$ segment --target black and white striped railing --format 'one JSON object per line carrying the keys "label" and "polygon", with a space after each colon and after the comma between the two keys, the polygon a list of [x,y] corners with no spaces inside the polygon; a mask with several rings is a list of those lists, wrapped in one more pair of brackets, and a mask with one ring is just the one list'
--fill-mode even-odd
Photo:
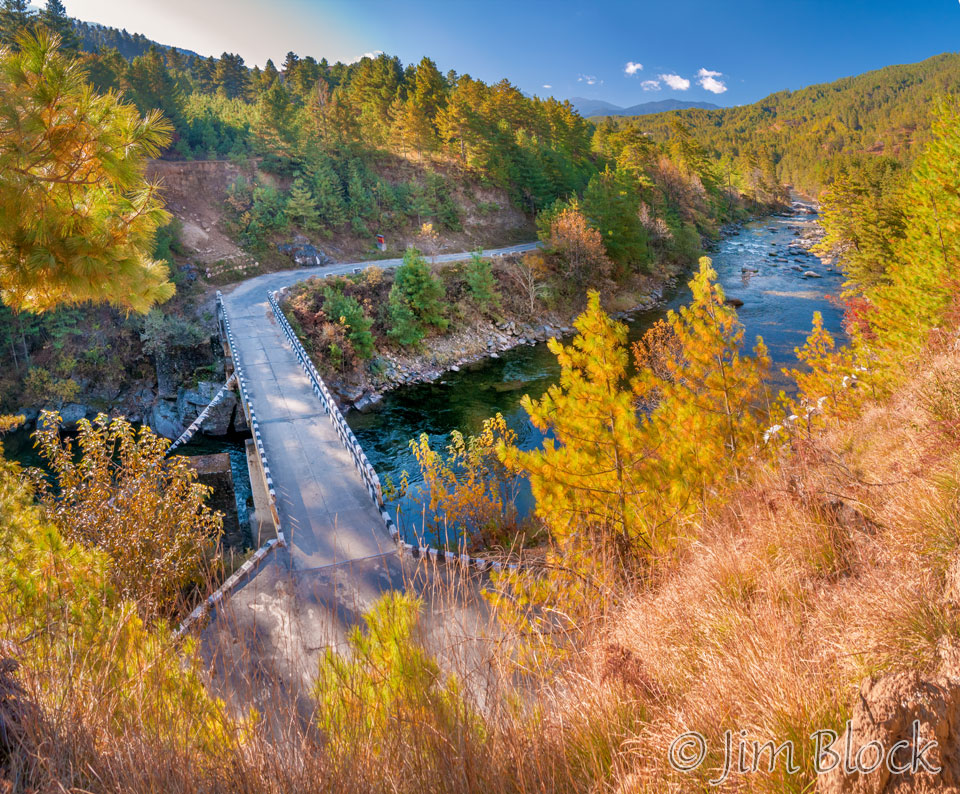
{"label": "black and white striped railing", "polygon": [[384,504],[380,480],[378,475],[362,449],[352,430],[347,423],[328,388],[316,369],[312,361],[281,310],[275,293],[268,293],[268,299],[278,323],[286,336],[303,370],[310,381],[314,394],[319,400],[334,427],[343,446],[348,451],[370,494],[376,505],[381,508]]}
{"label": "black and white striped railing", "polygon": [[286,545],[278,513],[276,492],[259,424],[253,404],[250,400],[242,363],[238,354],[230,326],[229,318],[222,300],[222,294],[218,290],[217,295],[217,308],[233,360],[233,364],[242,403],[246,406],[250,429],[254,440],[266,483],[269,505],[274,522],[277,528],[278,541],[280,545]]}
{"label": "black and white striped railing", "polygon": [[282,538],[270,539],[265,543],[212,594],[194,609],[180,624],[174,634],[175,638],[179,640],[199,621],[227,597],[254,571],[275,547],[282,544]]}
{"label": "black and white striped railing", "polygon": [[213,408],[217,406],[222,400],[229,389],[231,389],[236,379],[235,372],[225,383],[211,401],[196,418],[186,430],[174,441],[170,444],[164,456],[168,456],[178,447],[189,442],[192,438],[200,429],[203,423],[209,415]]}
{"label": "black and white striped railing", "polygon": [[444,562],[483,571],[517,570],[518,564],[476,557],[428,546],[410,544],[405,541],[389,512],[385,509],[379,477],[343,416],[330,392],[281,309],[275,293],[269,293],[268,298],[275,317],[288,340],[301,366],[311,383],[314,392],[337,430],[341,442],[352,455],[355,465],[363,478],[371,497],[380,510],[382,519],[391,537],[401,550],[417,558]]}
{"label": "black and white striped railing", "polygon": [[174,635],[178,639],[183,637],[199,620],[205,616],[221,602],[252,573],[275,548],[286,545],[276,505],[276,495],[267,459],[254,409],[249,399],[242,364],[237,354],[227,313],[223,304],[221,292],[217,291],[217,308],[218,320],[221,332],[225,337],[233,358],[234,374],[230,379],[236,381],[240,394],[241,403],[247,410],[251,431],[256,442],[257,450],[266,481],[268,492],[269,506],[277,531],[277,537],[266,542],[211,595],[200,604],[181,622]]}

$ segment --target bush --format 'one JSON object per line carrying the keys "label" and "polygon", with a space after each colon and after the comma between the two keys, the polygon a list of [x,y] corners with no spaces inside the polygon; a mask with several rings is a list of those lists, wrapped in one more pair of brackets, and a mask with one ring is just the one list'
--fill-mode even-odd
{"label": "bush", "polygon": [[136,432],[126,419],[109,420],[102,413],[93,423],[81,419],[77,444],[60,438],[60,417],[45,411],[34,435],[39,450],[53,474],[53,483],[40,471],[33,472],[38,498],[48,518],[69,541],[101,550],[110,558],[112,579],[122,595],[138,601],[147,614],[176,615],[186,587],[200,584],[217,550],[223,515],[211,511],[204,503],[210,489],[196,482],[196,474],[183,457],[164,458],[169,443],[145,426]]}
{"label": "bush", "polygon": [[338,289],[327,286],[324,290],[324,301],[323,308],[324,312],[333,322],[338,323],[346,329],[348,338],[355,354],[359,359],[364,360],[371,358],[374,352],[374,340],[371,332],[372,320],[365,315],[363,308],[357,299],[345,295]]}
{"label": "bush", "polygon": [[140,336],[144,352],[156,358],[177,349],[188,349],[200,345],[207,339],[207,335],[201,327],[184,317],[172,314],[166,314],[159,309],[153,309],[145,316]]}

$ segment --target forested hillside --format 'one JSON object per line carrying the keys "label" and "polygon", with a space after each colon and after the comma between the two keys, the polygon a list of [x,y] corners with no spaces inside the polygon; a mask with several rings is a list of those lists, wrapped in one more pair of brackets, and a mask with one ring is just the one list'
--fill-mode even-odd
{"label": "forested hillside", "polygon": [[814,195],[849,164],[877,155],[886,155],[908,162],[929,136],[930,118],[939,97],[960,94],[960,53],[945,53],[914,64],[896,65],[829,83],[773,94],[758,102],[745,106],[712,110],[692,109],[631,119],[611,119],[600,122],[600,130],[630,126],[651,134],[656,141],[668,141],[678,120],[689,129],[692,136],[716,156],[724,169],[740,160],[760,169],[772,162],[780,179]]}
{"label": "forested hillside", "polygon": [[[90,29],[71,21],[61,3],[53,1],[37,16],[20,0],[8,0],[0,17],[0,38],[15,48],[19,36],[33,29],[51,29],[98,93],[116,91],[142,114],[160,113],[171,130],[160,153],[167,167],[154,167],[174,221],[159,234],[155,255],[169,264],[179,295],[149,327],[136,318],[86,316],[86,306],[37,317],[0,308],[0,404],[10,409],[41,405],[45,388],[54,390],[53,405],[104,403],[103,383],[118,401],[139,392],[143,343],[151,338],[176,347],[194,347],[209,319],[195,316],[209,278],[220,284],[292,264],[278,248],[301,236],[347,261],[376,254],[375,235],[386,235],[392,254],[400,256],[408,243],[435,250],[528,241],[538,233],[547,244],[544,260],[528,265],[529,321],[551,308],[571,317],[583,304],[586,287],[615,287],[629,295],[633,278],[649,279],[690,265],[723,224],[781,200],[784,194],[770,178],[759,189],[739,190],[726,183],[697,141],[682,133],[663,145],[629,132],[596,138],[593,127],[568,102],[528,97],[506,79],[491,85],[451,71],[443,75],[429,57],[409,65],[385,54],[346,64],[289,52],[281,64],[250,69],[237,53],[204,58],[108,29],[97,29],[101,48],[88,53]],[[399,315],[379,305],[369,318],[396,347],[417,336],[398,332]],[[82,328],[95,321],[102,330],[97,354],[85,349]],[[455,325],[465,322],[456,312],[457,296],[449,295],[444,310]],[[201,378],[213,363],[201,355],[193,367]],[[341,315],[325,318],[322,300],[313,310],[339,328]],[[83,368],[79,389],[69,372]]]}

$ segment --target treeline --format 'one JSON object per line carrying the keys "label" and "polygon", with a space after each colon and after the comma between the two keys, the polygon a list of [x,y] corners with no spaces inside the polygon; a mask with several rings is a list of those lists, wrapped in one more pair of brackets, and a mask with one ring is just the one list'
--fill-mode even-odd
{"label": "treeline", "polygon": [[768,179],[775,174],[781,181],[813,194],[833,181],[851,162],[882,154],[907,163],[927,139],[936,97],[960,93],[960,54],[944,53],[915,64],[895,65],[825,84],[775,93],[753,104],[716,110],[695,109],[631,118],[611,118],[600,121],[599,130],[631,127],[644,131],[658,141],[669,140],[676,119],[680,119],[697,141],[709,149],[723,171],[729,168],[755,182],[761,177]]}
{"label": "treeline", "polygon": [[[159,109],[174,127],[168,157],[257,159],[260,169],[277,174],[285,188],[251,182],[238,184],[230,200],[236,234],[244,245],[255,248],[292,227],[326,236],[344,230],[363,236],[431,222],[439,230],[459,230],[463,218],[452,196],[454,181],[502,187],[516,205],[532,215],[586,193],[582,208],[592,225],[603,233],[611,258],[620,265],[647,266],[655,256],[656,238],[678,235],[695,259],[698,233],[710,235],[733,213],[743,180],[717,169],[681,128],[662,146],[637,135],[617,135],[602,127],[598,135],[568,102],[527,97],[506,79],[492,85],[452,71],[443,74],[428,57],[408,66],[385,54],[344,65],[289,52],[282,63],[249,69],[238,54],[206,58],[157,45],[132,55],[145,42],[100,29],[103,47],[80,57],[92,84],[100,91],[118,90],[144,114]],[[59,0],[55,0],[36,18],[25,8],[3,28],[6,39],[14,42],[17,31],[41,24],[60,34],[68,51],[91,43],[79,40]],[[772,203],[781,197],[772,177],[751,197]]]}

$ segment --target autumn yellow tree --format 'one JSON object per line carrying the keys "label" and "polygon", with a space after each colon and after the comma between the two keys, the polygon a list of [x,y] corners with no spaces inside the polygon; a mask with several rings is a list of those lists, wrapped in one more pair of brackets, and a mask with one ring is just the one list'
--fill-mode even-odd
{"label": "autumn yellow tree", "polygon": [[[837,348],[834,338],[823,325],[822,314],[818,311],[813,314],[812,329],[803,347],[795,348],[795,354],[803,368],[784,369],[783,373],[796,382],[798,397],[789,405],[795,413],[811,406],[838,413],[845,406],[856,404],[857,392],[850,389],[856,367],[854,350],[847,346]],[[825,398],[829,405],[822,404]]]}
{"label": "autumn yellow tree", "polygon": [[79,62],[58,51],[58,38],[45,30],[21,38],[19,52],[0,51],[0,298],[16,310],[44,311],[59,305],[89,301],[107,302],[124,309],[144,312],[175,292],[165,264],[152,258],[155,230],[169,219],[158,194],[158,186],[143,178],[147,158],[156,156],[170,141],[170,126],[156,111],[142,119],[134,106],[123,102],[117,94],[98,95],[86,80]]}
{"label": "autumn yellow tree", "polygon": [[503,537],[504,530],[516,526],[516,479],[502,464],[495,453],[500,443],[513,448],[517,434],[509,428],[501,413],[484,422],[481,432],[475,436],[465,437],[460,431],[453,431],[446,457],[430,446],[428,434],[422,434],[418,440],[411,440],[410,445],[419,465],[423,479],[422,493],[426,496],[422,504],[433,518],[434,530],[443,538],[451,529],[458,541],[461,536],[469,541],[487,546]]}
{"label": "autumn yellow tree", "polygon": [[706,501],[708,494],[731,475],[734,479],[748,458],[753,454],[770,412],[765,380],[771,362],[762,338],[758,337],[752,357],[741,355],[744,331],[733,308],[727,305],[709,258],[702,257],[698,274],[691,280],[692,300],[688,305],[668,314],[667,321],[672,338],[667,347],[669,354],[658,358],[658,366],[641,370],[635,382],[637,395],[642,399],[657,394],[656,405],[648,422],[662,452],[658,455],[660,492],[667,510],[678,512]]}
{"label": "autumn yellow tree", "polygon": [[590,226],[586,218],[577,206],[572,206],[560,210],[552,219],[547,244],[547,248],[559,262],[560,274],[566,284],[580,291],[588,285],[597,285],[610,278],[613,271],[613,264],[607,255],[600,232]]}
{"label": "autumn yellow tree", "polygon": [[104,551],[112,562],[112,573],[120,594],[137,602],[147,615],[175,615],[187,587],[201,583],[216,555],[223,517],[203,504],[210,490],[196,481],[197,474],[183,457],[164,458],[169,443],[145,427],[136,432],[126,419],[109,420],[102,414],[92,423],[82,419],[76,444],[60,438],[60,417],[52,413],[42,414],[35,436],[39,450],[53,476],[52,480],[39,470],[34,472],[38,498],[47,516],[67,540]]}
{"label": "autumn yellow tree", "polygon": [[649,489],[647,462],[652,454],[634,403],[634,393],[625,375],[628,362],[625,325],[612,321],[600,306],[600,295],[594,291],[588,295],[588,307],[574,323],[578,333],[570,346],[551,339],[548,346],[557,357],[561,370],[559,379],[538,401],[526,396],[521,401],[533,424],[547,435],[543,448],[526,451],[502,443],[499,448],[504,464],[528,477],[536,503],[536,512],[548,528],[554,543],[568,552],[581,545],[593,555],[607,554],[620,562],[643,555],[652,548],[644,507]]}

